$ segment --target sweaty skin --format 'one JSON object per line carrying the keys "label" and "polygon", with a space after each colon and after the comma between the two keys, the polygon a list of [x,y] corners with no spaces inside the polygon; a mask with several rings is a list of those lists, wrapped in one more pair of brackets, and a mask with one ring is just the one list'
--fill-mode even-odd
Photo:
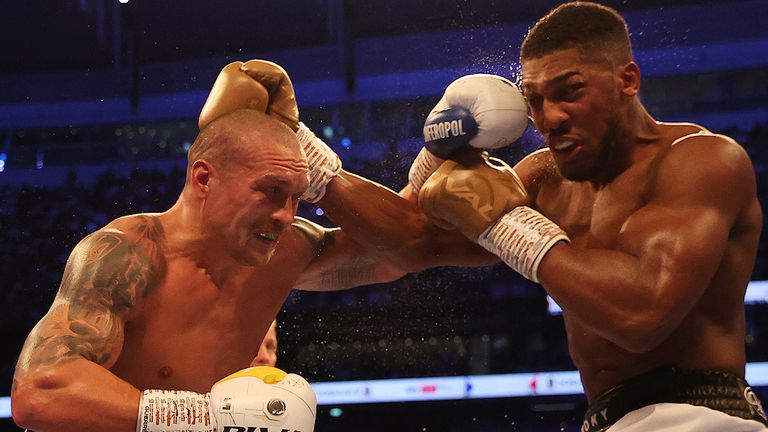
{"label": "sweaty skin", "polygon": [[535,124],[548,140],[549,148],[531,154],[514,167],[532,198],[531,205],[565,230],[573,243],[559,243],[544,257],[538,272],[542,285],[563,308],[571,356],[581,375],[587,397],[591,400],[628,378],[663,364],[693,369],[725,369],[743,377],[745,361],[744,345],[745,323],[743,298],[755,258],[762,221],[752,165],[745,151],[729,137],[713,134],[698,125],[656,122],[634,98],[639,88],[639,71],[634,63],[622,66],[585,62],[576,49],[567,49],[523,62],[523,83]]}

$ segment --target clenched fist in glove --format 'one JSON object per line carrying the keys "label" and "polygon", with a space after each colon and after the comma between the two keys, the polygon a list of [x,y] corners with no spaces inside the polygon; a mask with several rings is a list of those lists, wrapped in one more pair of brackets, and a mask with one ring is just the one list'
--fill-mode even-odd
{"label": "clenched fist in glove", "polygon": [[530,200],[520,180],[512,168],[499,159],[491,158],[486,153],[479,150],[469,150],[444,162],[429,178],[419,192],[419,205],[428,217],[437,225],[446,229],[455,229],[496,255],[511,267],[530,280],[538,281],[537,272],[539,264],[547,252],[559,241],[570,241],[564,231],[554,223],[527,205]]}
{"label": "clenched fist in glove", "polygon": [[270,61],[256,59],[245,62],[236,61],[227,65],[221,70],[203,107],[199,119],[200,130],[215,119],[223,115],[239,109],[252,109],[267,113],[283,122],[296,132],[299,126],[299,114],[293,85],[286,71],[278,65]]}
{"label": "clenched fist in glove", "polygon": [[324,196],[327,184],[341,171],[341,161],[336,153],[321,140],[305,125],[299,121],[299,113],[293,85],[286,71],[277,64],[264,60],[255,59],[245,62],[233,62],[224,67],[217,78],[199,117],[200,130],[217,118],[239,109],[252,109],[262,111],[284,123],[294,131],[306,156],[309,167],[310,184],[302,199],[312,202],[317,202]]}
{"label": "clenched fist in glove", "polygon": [[529,198],[520,180],[512,168],[499,159],[489,157],[487,152],[479,150],[468,150],[444,162],[421,188],[419,196],[419,205],[436,225],[449,230],[458,230],[468,238],[474,241],[491,225],[505,214],[516,207],[527,204]]}

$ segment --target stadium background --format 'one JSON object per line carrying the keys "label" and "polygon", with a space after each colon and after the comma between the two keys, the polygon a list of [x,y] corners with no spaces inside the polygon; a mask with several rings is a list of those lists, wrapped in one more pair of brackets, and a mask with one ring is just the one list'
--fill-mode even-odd
{"label": "stadium background", "polygon": [[[295,83],[302,119],[339,153],[346,168],[397,190],[405,183],[407,168],[419,147],[422,122],[449,82],[465,73],[492,72],[516,80],[516,57],[520,41],[533,21],[557,3],[553,1],[315,0],[256,2],[241,0],[222,2],[190,1],[36,0],[5,5],[0,25],[0,233],[0,397],[8,395],[15,361],[25,336],[50,305],[70,250],[81,237],[121,214],[168,209],[183,184],[184,153],[197,133],[196,117],[220,68],[230,61],[264,57],[285,66]],[[482,269],[436,268],[395,282],[334,293],[293,293],[281,313],[279,365],[317,382],[526,373],[572,370],[560,315],[550,313],[544,292],[501,265]],[[695,121],[740,140],[753,158],[764,208],[768,202],[768,48],[768,0],[694,1],[627,0],[605,2],[627,15],[644,81],[641,97],[651,113],[661,120]],[[320,406],[317,431],[492,431],[578,431],[585,401],[578,395],[539,396],[535,388],[523,397]],[[745,343],[749,362],[768,362],[768,305],[760,301],[747,305],[748,333]],[[541,143],[531,130],[516,145],[497,153],[511,163]],[[768,236],[764,233],[752,280],[768,280]],[[303,205],[299,214],[324,224],[333,225],[316,206]],[[9,418],[0,418],[0,430],[16,430]],[[768,391],[759,387],[765,401]]]}

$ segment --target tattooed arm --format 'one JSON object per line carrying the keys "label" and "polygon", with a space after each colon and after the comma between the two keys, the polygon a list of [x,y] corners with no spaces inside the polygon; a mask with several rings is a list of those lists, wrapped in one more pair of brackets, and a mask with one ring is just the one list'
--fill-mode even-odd
{"label": "tattooed arm", "polygon": [[403,277],[406,273],[385,260],[371,256],[361,246],[354,242],[338,228],[328,229],[302,218],[297,218],[293,226],[301,235],[306,242],[305,244],[312,249],[313,258],[308,267],[302,272],[296,285],[298,289],[313,291],[328,291],[345,289],[368,284],[388,282]]}
{"label": "tattooed arm", "polygon": [[60,432],[98,430],[135,431],[140,391],[107,370],[116,362],[122,348],[124,326],[138,300],[154,284],[153,265],[145,247],[141,247],[130,241],[124,232],[114,229],[102,229],[83,239],[72,252],[66,265],[60,288],[49,311],[33,329],[25,342],[17,364],[12,387],[12,407],[14,419],[18,425],[41,432],[52,431]]}

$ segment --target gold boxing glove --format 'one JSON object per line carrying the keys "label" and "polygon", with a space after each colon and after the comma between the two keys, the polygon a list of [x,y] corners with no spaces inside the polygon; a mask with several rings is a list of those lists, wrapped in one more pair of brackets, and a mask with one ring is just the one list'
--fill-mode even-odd
{"label": "gold boxing glove", "polygon": [[295,132],[299,126],[299,114],[293,86],[287,73],[284,69],[275,63],[263,60],[252,60],[245,62],[234,62],[225,66],[219,74],[203,107],[199,119],[200,130],[216,118],[239,109],[252,109],[265,112],[286,124]]}
{"label": "gold boxing glove", "polygon": [[475,242],[483,232],[500,218],[514,208],[528,204],[530,200],[520,179],[509,165],[498,159],[489,157],[487,152],[479,150],[468,150],[444,162],[427,180],[420,190],[419,197],[419,206],[436,225],[449,230],[458,230]]}
{"label": "gold boxing glove", "polygon": [[434,223],[446,229],[458,229],[463,234],[497,256],[506,264],[530,280],[538,282],[538,268],[544,256],[559,242],[570,242],[568,235],[556,224],[534,209],[529,207],[530,200],[520,180],[513,170],[501,160],[488,157],[487,153],[472,149],[443,163],[422,187],[419,196],[419,205]]}

